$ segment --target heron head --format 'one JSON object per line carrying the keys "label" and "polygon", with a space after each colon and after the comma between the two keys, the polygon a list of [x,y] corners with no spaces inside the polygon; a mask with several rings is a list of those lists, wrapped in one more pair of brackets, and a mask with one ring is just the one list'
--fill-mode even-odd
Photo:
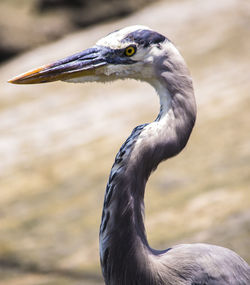
{"label": "heron head", "polygon": [[162,46],[164,43],[169,42],[164,36],[144,26],[130,26],[116,31],[109,34],[105,37],[101,39],[92,47],[83,51],[50,64],[45,65],[15,77],[9,81],[10,83],[23,84],[43,83],[60,80],[74,82],[101,81],[111,81],[116,79],[133,78],[141,80],[148,81],[154,76],[154,61],[163,53]]}

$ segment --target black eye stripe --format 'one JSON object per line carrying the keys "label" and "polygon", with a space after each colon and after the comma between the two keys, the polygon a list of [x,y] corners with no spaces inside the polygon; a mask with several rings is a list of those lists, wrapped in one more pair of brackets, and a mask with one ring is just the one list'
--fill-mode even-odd
{"label": "black eye stripe", "polygon": [[138,29],[140,30],[137,30],[128,34],[123,40],[123,42],[134,42],[141,46],[145,48],[151,45],[152,44],[156,44],[164,41],[165,39],[166,41],[166,37],[156,32],[149,30],[144,30]]}

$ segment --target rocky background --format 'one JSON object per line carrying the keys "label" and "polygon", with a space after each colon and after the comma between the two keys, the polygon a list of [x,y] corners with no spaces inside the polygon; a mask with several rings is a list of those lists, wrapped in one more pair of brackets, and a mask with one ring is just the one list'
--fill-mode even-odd
{"label": "rocky background", "polygon": [[[246,0],[205,0],[155,1],[145,6],[141,3],[138,10],[121,18],[109,18],[104,22],[82,28],[83,23],[87,18],[81,17],[80,7],[85,5],[80,1],[70,1],[79,8],[67,7],[67,1],[48,1],[8,0],[0,2],[2,23],[12,23],[10,28],[1,24],[1,46],[7,45],[7,52],[22,44],[23,53],[1,64],[0,71],[0,230],[0,285],[48,285],[81,284],[92,285],[103,284],[98,255],[98,235],[105,185],[115,154],[134,126],[154,120],[158,111],[158,101],[151,87],[140,82],[130,81],[120,81],[110,84],[72,84],[57,82],[45,85],[17,86],[5,83],[9,78],[35,67],[77,52],[94,44],[97,39],[116,29],[133,24],[147,25],[169,37],[180,50],[187,62],[193,77],[198,109],[197,123],[187,147],[180,155],[161,164],[148,182],[146,197],[146,228],[151,246],[161,250],[177,243],[198,242],[208,242],[231,248],[250,263],[250,137],[249,133],[250,117],[250,83],[249,76],[250,54],[250,2]],[[100,1],[104,6],[112,2]],[[118,12],[123,15],[129,12]],[[126,1],[126,9],[130,2]]]}
{"label": "rocky background", "polygon": [[76,30],[103,22],[124,17],[154,1],[152,0],[128,0],[126,1],[118,0],[36,0],[0,0],[0,62],[20,53],[46,43],[60,38]]}

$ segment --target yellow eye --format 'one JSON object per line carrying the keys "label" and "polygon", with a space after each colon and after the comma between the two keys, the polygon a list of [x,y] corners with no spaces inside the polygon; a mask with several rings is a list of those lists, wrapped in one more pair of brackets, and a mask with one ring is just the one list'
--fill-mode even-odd
{"label": "yellow eye", "polygon": [[136,51],[136,48],[133,46],[128,46],[125,50],[125,55],[129,57],[133,55]]}

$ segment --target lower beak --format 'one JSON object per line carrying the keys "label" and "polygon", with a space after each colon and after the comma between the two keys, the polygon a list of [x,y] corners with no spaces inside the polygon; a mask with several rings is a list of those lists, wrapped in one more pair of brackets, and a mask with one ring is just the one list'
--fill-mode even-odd
{"label": "lower beak", "polygon": [[105,65],[107,65],[107,62],[105,58],[105,48],[99,47],[93,47],[84,51],[68,57],[51,64],[48,64],[27,72],[13,78],[8,81],[9,83],[20,84],[30,84],[43,83],[55,81],[60,80],[69,80],[73,78],[89,76],[95,76],[100,68]]}

